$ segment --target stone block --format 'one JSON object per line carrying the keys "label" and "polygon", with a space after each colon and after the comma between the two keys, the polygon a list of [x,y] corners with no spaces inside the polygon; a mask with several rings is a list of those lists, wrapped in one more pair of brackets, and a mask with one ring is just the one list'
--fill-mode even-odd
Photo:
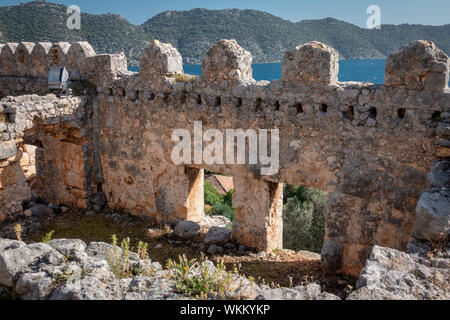
{"label": "stone block", "polygon": [[202,77],[204,81],[211,82],[216,82],[226,81],[235,82],[253,79],[252,74],[252,55],[244,49],[234,40],[220,40],[215,46],[208,50],[204,58],[202,66]]}
{"label": "stone block", "polygon": [[182,57],[178,50],[168,43],[163,43],[157,40],[153,40],[144,50],[139,61],[140,72],[140,76],[145,79],[159,78],[164,77],[169,77],[174,75],[183,73],[183,64]]}
{"label": "stone block", "polygon": [[387,60],[386,67],[385,86],[390,87],[405,87],[411,90],[426,90],[440,92],[447,87],[449,79],[449,71],[450,61],[448,56],[431,41],[418,40],[410,44],[402,47],[397,51],[391,54]]}
{"label": "stone block", "polygon": [[294,50],[287,52],[284,56],[282,64],[282,80],[286,83],[295,83],[306,86],[315,87],[334,85],[338,83],[339,63],[339,53],[332,47],[316,41],[312,41],[303,45],[297,46]]}

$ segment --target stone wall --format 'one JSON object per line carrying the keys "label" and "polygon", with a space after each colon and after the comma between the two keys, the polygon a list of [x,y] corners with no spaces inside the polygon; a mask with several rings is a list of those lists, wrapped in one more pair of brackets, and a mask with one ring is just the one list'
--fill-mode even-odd
{"label": "stone wall", "polygon": [[[204,57],[202,78],[194,79],[179,77],[182,72],[181,57],[176,49],[156,41],[150,44],[140,60],[141,74],[125,71],[126,61],[123,55],[95,55],[87,44],[67,45],[36,45],[30,53],[49,64],[64,64],[71,72],[71,77],[87,80],[96,86],[97,92],[87,98],[79,97],[77,121],[66,119],[49,122],[40,114],[33,123],[46,169],[36,173],[44,195],[53,201],[84,207],[92,206],[100,193],[105,195],[109,208],[150,216],[160,221],[169,221],[175,218],[199,221],[204,218],[203,197],[203,169],[233,175],[236,189],[233,199],[236,215],[233,231],[233,239],[248,246],[267,251],[282,247],[282,183],[319,188],[329,193],[325,243],[322,256],[325,272],[357,275],[374,244],[405,250],[413,229],[416,204],[427,184],[427,174],[438,155],[448,156],[448,144],[437,136],[438,127],[449,119],[450,93],[447,87],[449,58],[430,42],[417,41],[392,54],[387,63],[386,85],[378,85],[353,82],[341,83],[336,80],[339,68],[337,51],[323,44],[314,41],[285,54],[282,79],[277,81],[253,81],[251,74],[251,55],[232,40],[222,40]],[[260,169],[265,165],[230,165],[198,163],[189,166],[172,163],[171,154],[175,143],[171,140],[174,129],[187,129],[193,137],[195,122],[201,122],[204,130],[217,129],[223,132],[227,129],[279,129],[280,169],[276,175],[262,176]],[[1,81],[12,86],[21,78],[12,75],[10,63],[21,63],[14,45],[9,44],[2,47],[2,76],[0,80],[0,95],[4,92]],[[53,96],[23,96],[25,105],[46,99],[59,102],[64,101]],[[24,74],[38,74],[32,66]],[[76,57],[80,57],[87,64],[79,64]],[[81,108],[83,99],[88,99],[89,103]],[[24,56],[31,50],[27,44]]]}

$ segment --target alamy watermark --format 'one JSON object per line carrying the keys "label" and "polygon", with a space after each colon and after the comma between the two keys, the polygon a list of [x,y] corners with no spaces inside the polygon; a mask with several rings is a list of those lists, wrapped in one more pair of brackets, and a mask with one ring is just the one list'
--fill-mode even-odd
{"label": "alamy watermark", "polygon": [[226,129],[225,132],[215,129],[209,129],[203,132],[203,126],[202,122],[194,122],[193,138],[191,132],[186,129],[178,129],[173,132],[171,138],[173,142],[177,143],[173,149],[171,155],[172,160],[174,164],[179,165],[183,164],[188,165],[194,164],[199,165],[205,164],[208,165],[234,165],[238,164],[259,165],[261,168],[261,175],[266,176],[278,174],[280,161],[279,152],[279,129],[261,129],[257,130],[251,129]]}
{"label": "alamy watermark", "polygon": [[381,29],[381,8],[377,5],[371,5],[367,8],[366,12],[369,16],[367,20],[367,24],[366,24],[368,29]]}
{"label": "alamy watermark", "polygon": [[66,24],[67,28],[71,30],[80,30],[81,28],[81,10],[79,6],[75,5],[72,5],[67,8],[67,12],[68,18]]}

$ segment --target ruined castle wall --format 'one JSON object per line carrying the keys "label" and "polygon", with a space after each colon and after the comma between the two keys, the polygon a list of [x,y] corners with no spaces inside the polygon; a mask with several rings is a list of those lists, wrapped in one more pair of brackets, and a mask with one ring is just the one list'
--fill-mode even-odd
{"label": "ruined castle wall", "polygon": [[[421,40],[399,50],[388,59],[386,85],[376,85],[352,82],[338,83],[338,54],[333,48],[314,42],[300,46],[285,55],[282,80],[255,82],[251,76],[251,55],[232,40],[221,40],[205,57],[202,77],[194,80],[180,77],[180,56],[176,49],[156,41],[151,43],[140,61],[141,74],[126,71],[126,60],[123,55],[91,55],[79,44],[76,51],[87,61],[86,68],[77,73],[96,85],[97,91],[86,107],[76,107],[84,121],[58,120],[53,123],[34,121],[43,154],[42,174],[37,174],[49,199],[83,207],[101,188],[110,208],[150,216],[160,221],[169,221],[174,218],[200,221],[204,218],[203,201],[203,169],[233,175],[237,185],[232,205],[237,208],[232,239],[248,246],[267,251],[282,247],[282,184],[301,185],[318,188],[329,193],[325,243],[322,255],[325,271],[357,275],[374,244],[401,249],[405,249],[413,228],[415,207],[426,184],[426,177],[434,159],[448,150],[448,146],[437,143],[437,129],[441,120],[449,118],[450,92],[447,88],[449,59],[431,43]],[[203,130],[216,129],[225,133],[226,129],[279,129],[280,169],[274,176],[261,175],[262,164],[253,165],[205,163],[178,165],[171,160],[171,153],[176,143],[171,141],[173,130],[186,129],[194,136],[194,122],[202,122]],[[70,63],[68,46],[59,44],[49,49],[48,63]],[[2,47],[7,59],[13,46]],[[17,81],[16,77],[4,76],[0,81]],[[46,96],[53,101],[65,101],[55,97]],[[45,99],[34,96],[30,100]]]}
{"label": "ruined castle wall", "polygon": [[83,97],[59,98],[53,95],[42,96],[30,95],[25,95],[18,97],[10,97],[0,100],[0,105],[6,106],[1,109],[3,122],[0,122],[0,175],[2,182],[0,188],[2,202],[1,211],[3,218],[9,215],[22,213],[22,201],[30,198],[33,193],[56,204],[72,205],[77,207],[86,208],[92,188],[87,185],[86,168],[91,163],[86,154],[89,149],[90,141],[89,137],[82,137],[82,132],[86,132],[86,110],[87,98]]}
{"label": "ruined castle wall", "polygon": [[[160,78],[151,82],[142,80],[138,74],[131,74],[99,86],[100,137],[104,187],[110,205],[158,216],[162,212],[176,213],[177,207],[158,206],[158,199],[174,204],[172,196],[160,191],[170,179],[159,179],[172,169],[171,153],[175,143],[171,141],[172,131],[182,128],[189,130],[193,136],[193,122],[202,121],[204,130],[217,129],[223,132],[227,129],[280,129],[280,172],[273,176],[260,176],[260,165],[193,165],[197,168],[233,175],[236,180],[247,177],[246,183],[237,183],[234,204],[238,209],[234,235],[242,242],[256,246],[261,249],[273,249],[277,246],[267,246],[268,240],[257,240],[270,230],[277,230],[279,223],[266,223],[272,204],[264,205],[264,199],[252,195],[250,189],[263,196],[266,187],[257,187],[261,180],[277,184],[284,183],[313,187],[329,192],[326,242],[324,253],[332,272],[340,270],[353,274],[358,273],[373,244],[404,249],[410,237],[418,198],[425,186],[427,173],[436,154],[436,137],[437,119],[449,110],[450,94],[447,90],[410,90],[403,86],[387,86],[356,83],[336,83],[337,72],[333,71],[329,73],[313,70],[318,80],[313,86],[305,86],[306,75],[297,78],[288,75],[279,81],[266,82],[223,80],[227,77],[212,72],[212,79],[204,78],[189,82],[178,82],[169,78]],[[181,201],[187,199],[184,193],[171,190]],[[226,70],[235,66],[226,62],[223,66],[214,70]],[[180,167],[174,179],[181,179],[184,167]],[[262,217],[253,216],[252,212],[265,212]],[[336,69],[334,60],[326,65]],[[241,225],[248,227],[246,231],[238,230]],[[151,205],[147,207],[140,205],[151,201]],[[280,244],[273,236],[270,242]],[[333,60],[334,55],[330,54],[325,58]],[[299,52],[290,54],[304,54],[300,47]]]}

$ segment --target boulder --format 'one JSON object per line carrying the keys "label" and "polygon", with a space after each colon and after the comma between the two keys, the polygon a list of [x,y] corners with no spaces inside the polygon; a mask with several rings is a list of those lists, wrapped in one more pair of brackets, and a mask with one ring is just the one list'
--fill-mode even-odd
{"label": "boulder", "polygon": [[34,263],[36,259],[42,258],[46,254],[52,250],[48,245],[42,243],[34,244],[28,246],[23,242],[0,239],[0,284],[10,287],[14,286],[13,280],[16,275]]}
{"label": "boulder", "polygon": [[22,275],[19,279],[17,283],[15,288],[17,293],[22,300],[44,300],[48,299],[52,291],[52,279],[47,273],[43,272],[37,273],[27,273]]}
{"label": "boulder", "polygon": [[112,300],[114,297],[109,294],[107,289],[107,285],[95,277],[88,276],[84,278],[76,280],[73,282],[69,282],[55,290],[50,300]]}
{"label": "boulder", "polygon": [[340,299],[331,294],[323,295],[321,293],[321,286],[315,283],[313,283],[306,286],[298,286],[292,289],[288,288],[278,288],[274,289],[268,288],[263,288],[263,294],[257,298],[260,300],[316,300],[327,298],[331,300],[338,300]]}
{"label": "boulder", "polygon": [[200,225],[194,222],[190,221],[182,221],[177,224],[177,225],[174,230],[173,233],[180,238],[187,240],[191,240],[199,233],[200,229]]}
{"label": "boulder", "polygon": [[422,255],[418,253],[410,254],[393,249],[376,246],[375,245],[365,267],[362,271],[356,287],[357,291],[351,294],[351,299],[376,300],[394,299],[399,300],[437,300],[450,298],[450,292],[448,286],[448,279],[450,279],[450,271],[449,264],[441,259],[428,258],[426,254]]}
{"label": "boulder", "polygon": [[416,238],[431,241],[443,240],[450,235],[450,191],[443,190],[438,192],[428,191],[423,193],[418,203],[416,210],[416,218],[413,232],[413,236]]}
{"label": "boulder", "polygon": [[212,256],[217,255],[223,254],[224,251],[223,247],[216,245],[212,245],[210,246],[209,247],[207,253]]}
{"label": "boulder", "polygon": [[42,218],[49,215],[53,214],[53,210],[49,207],[45,205],[37,204],[30,208],[29,210],[32,216],[39,218]]}
{"label": "boulder", "polygon": [[230,241],[231,237],[231,230],[225,229],[227,228],[216,227],[212,227],[208,232],[205,238],[204,243],[207,245],[217,244],[218,245],[223,245]]}
{"label": "boulder", "polygon": [[85,253],[86,245],[84,241],[77,239],[57,239],[55,240],[51,240],[49,244],[50,246],[58,251],[66,257],[73,260],[80,262],[84,261],[87,258],[87,254]]}

